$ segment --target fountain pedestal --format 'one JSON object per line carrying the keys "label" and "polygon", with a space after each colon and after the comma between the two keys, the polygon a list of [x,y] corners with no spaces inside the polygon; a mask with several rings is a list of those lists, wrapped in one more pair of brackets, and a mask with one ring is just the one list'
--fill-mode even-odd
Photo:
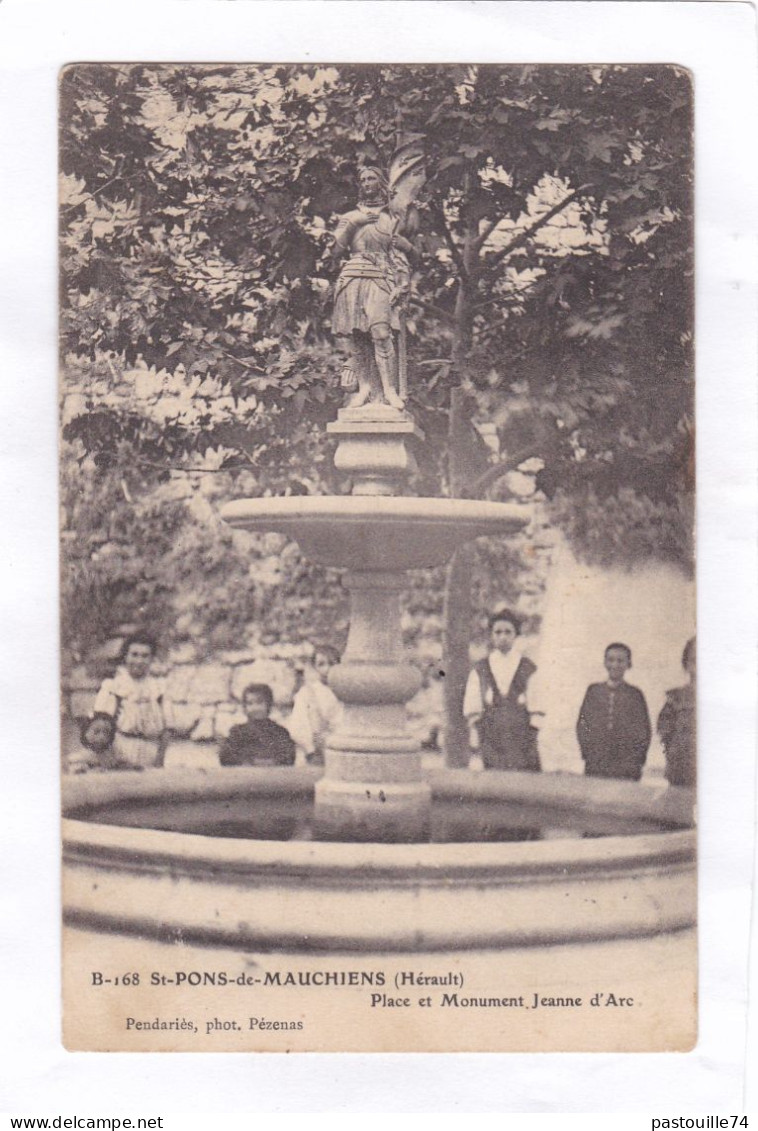
{"label": "fountain pedestal", "polygon": [[419,690],[422,681],[417,670],[403,660],[399,599],[404,580],[402,572],[375,571],[349,571],[342,581],[351,593],[350,633],[342,662],[330,672],[329,682],[344,707],[342,724],[326,745],[326,776],[316,785],[315,802],[316,833],[322,839],[361,841],[422,841],[428,838],[430,786],[422,780],[420,747],[407,733],[404,704]]}
{"label": "fountain pedestal", "polygon": [[[342,580],[351,595],[350,632],[341,664],[331,671],[329,683],[344,706],[343,722],[326,747],[324,776],[315,789],[315,835],[326,840],[424,842],[429,833],[430,786],[422,780],[420,747],[407,734],[404,704],[421,688],[419,671],[404,661],[399,599],[404,583],[404,571],[386,569],[378,555],[367,552],[363,569],[352,569]],[[342,409],[327,431],[338,439],[334,467],[352,477],[352,496],[389,497],[401,494],[409,476],[417,469],[411,442],[425,438],[410,416],[386,405]]]}
{"label": "fountain pedestal", "polygon": [[380,404],[360,408],[342,410],[329,430],[338,440],[334,464],[353,478],[350,496],[247,499],[226,504],[221,514],[230,525],[252,530],[284,532],[297,541],[311,561],[345,570],[343,581],[351,596],[350,630],[342,662],[330,672],[329,682],[344,707],[343,723],[327,744],[324,775],[315,790],[315,821],[317,838],[332,841],[411,842],[427,840],[431,791],[422,777],[420,748],[407,732],[405,704],[421,687],[420,672],[405,660],[399,602],[407,570],[444,565],[458,546],[480,535],[513,533],[529,521],[524,506],[468,500],[403,496],[399,493],[415,467],[412,443],[423,435],[408,414]]}

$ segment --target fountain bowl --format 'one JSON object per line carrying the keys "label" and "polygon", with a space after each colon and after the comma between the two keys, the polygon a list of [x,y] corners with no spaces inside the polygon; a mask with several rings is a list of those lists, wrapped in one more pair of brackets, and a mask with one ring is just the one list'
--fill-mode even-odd
{"label": "fountain bowl", "polygon": [[311,560],[323,565],[358,571],[372,570],[395,571],[433,567],[444,563],[461,543],[478,536],[513,534],[530,522],[531,512],[523,505],[473,500],[439,498],[354,496],[314,497],[293,496],[234,500],[222,507],[221,516],[232,527],[254,531],[283,533],[296,541]]}

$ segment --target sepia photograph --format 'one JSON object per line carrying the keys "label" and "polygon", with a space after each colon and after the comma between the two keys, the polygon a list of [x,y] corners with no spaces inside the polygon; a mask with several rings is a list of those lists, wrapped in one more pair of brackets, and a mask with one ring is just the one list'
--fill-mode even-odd
{"label": "sepia photograph", "polygon": [[135,64],[73,63],[60,73],[60,425],[64,1038],[67,1049],[201,1051],[686,1051],[696,1043],[696,656],[694,566],[693,93],[691,73],[676,65]]}
{"label": "sepia photograph", "polygon": [[0,504],[0,733],[4,758],[0,855],[2,909],[0,1112],[12,1128],[241,1128],[253,1113],[305,1115],[317,1126],[375,1110],[409,1122],[454,1112],[472,1122],[584,1126],[587,1114],[611,1114],[614,1128],[747,1127],[755,1102],[755,757],[758,654],[757,401],[758,72],[754,5],[713,0],[363,0],[4,0],[0,7],[0,219]]}

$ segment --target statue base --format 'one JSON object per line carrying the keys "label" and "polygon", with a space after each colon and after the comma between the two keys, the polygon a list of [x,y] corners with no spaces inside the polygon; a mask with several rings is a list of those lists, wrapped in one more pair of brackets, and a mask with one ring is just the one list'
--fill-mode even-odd
{"label": "statue base", "polygon": [[424,433],[406,412],[381,404],[370,404],[366,406],[340,409],[337,421],[327,425],[327,433],[339,437],[334,460],[337,469],[353,478],[352,494],[368,496],[390,496],[402,493],[408,479],[417,469],[416,460],[411,446],[413,442],[423,441]]}

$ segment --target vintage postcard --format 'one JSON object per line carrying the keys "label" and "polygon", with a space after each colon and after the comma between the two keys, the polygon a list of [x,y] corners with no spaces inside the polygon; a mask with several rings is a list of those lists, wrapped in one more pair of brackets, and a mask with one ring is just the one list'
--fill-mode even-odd
{"label": "vintage postcard", "polygon": [[73,63],[60,72],[60,250],[63,910],[64,1045],[71,1051],[685,1052],[697,1042],[695,620],[694,576],[693,85],[689,70],[673,64],[482,64]]}

